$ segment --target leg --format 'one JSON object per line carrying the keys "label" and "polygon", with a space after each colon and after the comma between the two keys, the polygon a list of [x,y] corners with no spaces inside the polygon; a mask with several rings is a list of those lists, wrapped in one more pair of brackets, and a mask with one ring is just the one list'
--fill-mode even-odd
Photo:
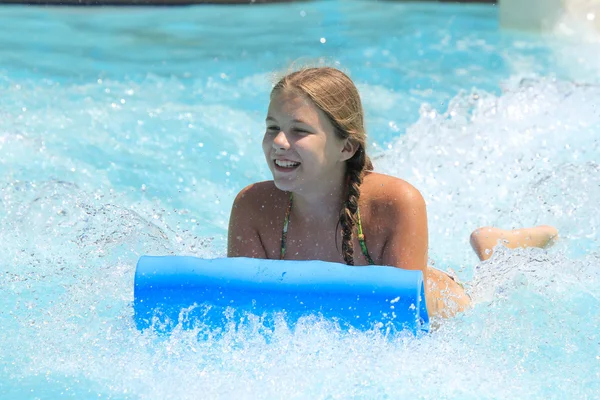
{"label": "leg", "polygon": [[490,258],[492,254],[493,248],[497,245],[499,240],[507,247],[511,249],[520,248],[535,247],[544,248],[552,246],[558,237],[558,232],[556,228],[546,225],[543,225],[531,228],[525,228],[513,230],[504,230],[493,227],[485,227],[477,229],[471,234],[470,241],[472,247],[482,261]]}

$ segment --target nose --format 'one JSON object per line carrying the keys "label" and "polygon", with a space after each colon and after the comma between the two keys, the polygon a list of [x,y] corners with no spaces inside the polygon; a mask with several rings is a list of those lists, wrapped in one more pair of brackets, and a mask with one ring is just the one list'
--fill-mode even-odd
{"label": "nose", "polygon": [[274,137],[273,144],[273,148],[277,150],[286,150],[290,148],[290,145],[286,135],[284,131],[282,130]]}

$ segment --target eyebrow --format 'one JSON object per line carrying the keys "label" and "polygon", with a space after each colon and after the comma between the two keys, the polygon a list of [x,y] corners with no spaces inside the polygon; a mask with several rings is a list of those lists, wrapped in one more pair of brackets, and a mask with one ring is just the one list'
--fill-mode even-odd
{"label": "eyebrow", "polygon": [[[290,122],[305,124],[306,125],[311,126],[310,124],[304,121],[298,119],[294,119]],[[269,115],[266,119],[266,121],[271,121],[276,122],[278,121],[274,118],[270,116]]]}

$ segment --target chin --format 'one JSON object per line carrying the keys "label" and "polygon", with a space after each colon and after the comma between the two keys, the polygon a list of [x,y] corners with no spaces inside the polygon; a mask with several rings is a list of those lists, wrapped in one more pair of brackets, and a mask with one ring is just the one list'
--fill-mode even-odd
{"label": "chin", "polygon": [[293,191],[296,185],[293,181],[286,180],[280,179],[276,179],[274,176],[273,180],[274,184],[279,190],[286,191]]}

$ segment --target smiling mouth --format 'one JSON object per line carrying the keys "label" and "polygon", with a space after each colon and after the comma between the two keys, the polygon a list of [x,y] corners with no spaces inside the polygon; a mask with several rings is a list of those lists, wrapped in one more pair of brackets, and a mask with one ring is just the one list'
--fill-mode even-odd
{"label": "smiling mouth", "polygon": [[302,163],[290,161],[285,160],[274,160],[274,164],[277,170],[284,171],[290,171],[295,169]]}

